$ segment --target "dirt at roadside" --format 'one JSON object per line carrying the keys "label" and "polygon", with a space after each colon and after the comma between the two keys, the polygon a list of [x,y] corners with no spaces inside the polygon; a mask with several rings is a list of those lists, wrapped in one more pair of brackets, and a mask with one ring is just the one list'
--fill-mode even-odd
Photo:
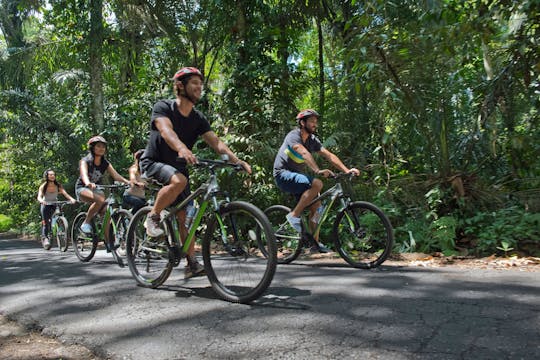
{"label": "dirt at roadside", "polygon": [[105,360],[95,355],[85,347],[78,345],[63,344],[59,340],[41,335],[39,332],[26,329],[17,323],[9,320],[4,316],[0,314],[0,360],[21,360],[48,359],[77,360]]}
{"label": "dirt at roadside", "polygon": [[[0,360],[60,359],[67,360],[107,360],[97,356],[85,347],[77,345],[64,344],[57,339],[41,335],[38,331],[26,329],[17,323],[10,321],[0,313]],[[445,257],[440,254],[431,254],[433,255],[414,253],[416,254],[394,254],[383,264],[387,266],[434,267],[450,267],[474,269],[489,269],[540,272],[540,258],[528,257],[519,258],[515,257],[504,258],[493,256],[485,258],[459,257]],[[309,260],[342,261],[337,254],[316,254],[308,256]]]}

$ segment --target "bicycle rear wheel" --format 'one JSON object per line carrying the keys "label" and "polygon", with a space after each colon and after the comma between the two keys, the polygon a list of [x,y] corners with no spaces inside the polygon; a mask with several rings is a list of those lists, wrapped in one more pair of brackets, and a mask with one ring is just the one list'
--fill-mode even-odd
{"label": "bicycle rear wheel", "polygon": [[298,258],[302,251],[302,246],[301,235],[293,228],[289,224],[286,219],[286,215],[292,210],[284,205],[273,205],[265,210],[265,214],[268,218],[272,227],[276,239],[277,249],[277,262],[280,264],[286,264],[291,262]]}
{"label": "bicycle rear wheel", "polygon": [[341,257],[349,263],[352,267],[367,269],[377,267],[385,261],[391,252],[393,244],[393,230],[389,220],[380,208],[368,202],[354,202],[337,215],[334,225],[334,240],[335,246]]}
{"label": "bicycle rear wheel", "polygon": [[275,237],[267,218],[262,211],[253,205],[245,202],[237,201],[222,205],[218,213],[210,219],[203,242],[203,257],[206,271],[213,288],[220,297],[228,301],[242,303],[248,303],[258,298],[269,286],[273,278],[277,263]]}
{"label": "bicycle rear wheel", "polygon": [[87,234],[83,232],[80,228],[84,221],[86,217],[86,213],[81,211],[75,218],[72,225],[71,231],[72,241],[75,253],[79,260],[83,262],[87,262],[92,259],[95,254],[97,247],[98,242],[96,237],[94,234],[96,230],[92,221],[92,227],[93,229],[92,234]]}
{"label": "bicycle rear wheel", "polygon": [[128,266],[137,283],[141,286],[151,288],[155,288],[164,283],[169,276],[173,268],[172,256],[169,252],[169,248],[168,244],[172,242],[172,234],[171,227],[167,225],[165,231],[165,235],[158,238],[152,238],[147,235],[144,225],[147,215],[151,211],[152,207],[148,206],[142,208],[134,215],[129,224],[126,243],[126,251]]}
{"label": "bicycle rear wheel", "polygon": [[69,232],[67,219],[62,216],[57,218],[56,225],[56,233],[55,235],[57,244],[59,251],[63,252],[67,251],[69,243]]}

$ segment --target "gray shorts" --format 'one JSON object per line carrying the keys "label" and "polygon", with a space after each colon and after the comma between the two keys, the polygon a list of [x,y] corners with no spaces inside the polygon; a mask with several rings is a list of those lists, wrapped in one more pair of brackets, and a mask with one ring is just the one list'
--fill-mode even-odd
{"label": "gray shorts", "polygon": [[187,185],[183,192],[180,194],[172,205],[176,205],[186,198],[191,194],[189,180],[189,173],[187,169],[184,164],[180,163],[176,167],[168,164],[159,162],[155,162],[150,159],[143,159],[140,164],[140,169],[143,177],[150,178],[155,180],[162,184],[169,184],[171,177],[175,174],[180,173],[187,177]]}
{"label": "gray shorts", "polygon": [[80,187],[75,190],[77,200],[80,201],[84,201],[82,200],[81,200],[80,195],[83,190],[87,190],[91,191],[94,195],[100,195],[104,197],[105,197],[103,190],[99,189],[95,189],[93,190],[87,187]]}

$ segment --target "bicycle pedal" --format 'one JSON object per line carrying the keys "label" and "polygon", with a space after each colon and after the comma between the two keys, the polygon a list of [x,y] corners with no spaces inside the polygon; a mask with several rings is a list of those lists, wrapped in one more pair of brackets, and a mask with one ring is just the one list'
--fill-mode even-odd
{"label": "bicycle pedal", "polygon": [[169,263],[170,261],[173,266],[178,266],[180,262],[181,258],[181,254],[180,249],[176,246],[169,246],[168,251],[169,249]]}

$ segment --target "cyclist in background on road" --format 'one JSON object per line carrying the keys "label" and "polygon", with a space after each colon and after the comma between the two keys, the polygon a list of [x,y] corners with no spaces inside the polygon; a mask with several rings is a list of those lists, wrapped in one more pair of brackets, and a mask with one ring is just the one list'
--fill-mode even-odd
{"label": "cyclist in background on road", "polygon": [[145,193],[145,182],[142,180],[139,167],[139,161],[144,149],[140,149],[133,154],[134,158],[134,162],[128,169],[131,186],[124,192],[123,197],[123,206],[127,209],[132,209],[132,213],[134,214],[142,207],[146,204]]}
{"label": "cyclist in background on road", "polygon": [[[105,156],[107,145],[107,141],[101,136],[93,136],[88,140],[87,144],[89,148],[89,153],[81,159],[79,165],[80,175],[77,181],[75,189],[78,200],[85,202],[90,204],[85,220],[81,226],[82,231],[89,234],[92,233],[92,229],[91,222],[93,218],[98,212],[104,208],[105,202],[105,195],[103,191],[95,188],[100,184],[107,171],[114,180],[130,185],[129,181],[116,172],[113,166],[108,161]],[[106,238],[109,231],[105,231]]]}
{"label": "cyclist in background on road", "polygon": [[[315,134],[318,124],[319,115],[314,109],[306,109],[299,112],[296,117],[299,126],[287,134],[275,158],[273,170],[273,175],[277,186],[281,191],[293,194],[297,200],[297,204],[285,218],[296,231],[301,232],[301,221],[300,216],[309,203],[321,192],[324,182],[306,173],[306,165],[318,176],[329,177],[335,175],[330,169],[320,169],[311,153],[318,153],[331,163],[334,167],[343,172],[348,173],[360,174],[359,169],[346,167],[337,156],[325,148]],[[313,204],[310,208],[310,229],[314,232],[323,208],[320,201]],[[323,254],[330,250],[318,241],[318,234],[313,234],[317,244],[312,247],[311,251],[319,251]]]}
{"label": "cyclist in background on road", "polygon": [[[197,159],[191,150],[199,136],[218,154],[228,154],[230,162],[240,164],[248,173],[252,173],[249,164],[239,159],[218,137],[211,129],[209,122],[203,114],[194,107],[202,95],[203,83],[203,74],[195,67],[184,67],[175,73],[172,80],[176,97],[174,100],[160,100],[153,107],[150,124],[150,135],[145,151],[141,157],[140,164],[144,176],[155,179],[164,185],[157,194],[154,205],[145,222],[146,232],[150,237],[159,237],[164,233],[160,226],[160,214],[162,210],[173,204],[180,202],[190,194],[188,164],[197,164]],[[185,269],[185,278],[205,275],[204,267],[197,262],[194,249],[195,242],[192,242],[187,257],[187,265]],[[186,211],[184,210],[177,213],[178,224],[185,224]],[[184,226],[180,226],[180,233],[182,241],[187,238],[187,230]],[[178,157],[185,161],[178,161]]]}
{"label": "cyclist in background on road", "polygon": [[50,203],[58,202],[58,193],[60,193],[68,200],[72,203],[76,202],[75,198],[69,195],[61,184],[56,179],[55,170],[49,169],[43,173],[43,181],[38,190],[37,200],[41,203],[40,210],[42,219],[41,240],[44,247],[50,246],[50,240],[47,235],[50,233],[51,219],[56,209],[56,205]]}

